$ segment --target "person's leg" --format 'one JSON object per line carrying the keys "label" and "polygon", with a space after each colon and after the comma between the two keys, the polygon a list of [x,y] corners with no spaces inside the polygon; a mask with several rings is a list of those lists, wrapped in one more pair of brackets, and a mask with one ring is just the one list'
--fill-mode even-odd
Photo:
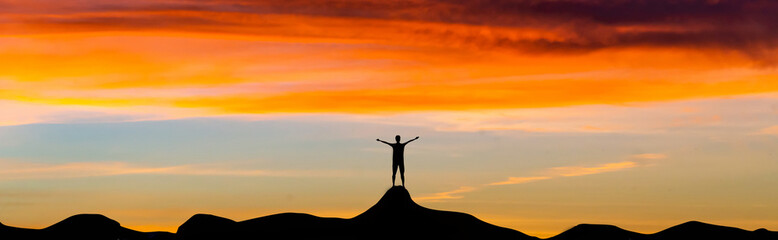
{"label": "person's leg", "polygon": [[398,164],[395,162],[393,162],[392,171],[392,186],[396,185],[395,184],[396,174],[398,168]]}
{"label": "person's leg", "polygon": [[402,161],[399,165],[400,172],[401,176],[402,186],[406,185],[405,184],[404,171],[404,164]]}

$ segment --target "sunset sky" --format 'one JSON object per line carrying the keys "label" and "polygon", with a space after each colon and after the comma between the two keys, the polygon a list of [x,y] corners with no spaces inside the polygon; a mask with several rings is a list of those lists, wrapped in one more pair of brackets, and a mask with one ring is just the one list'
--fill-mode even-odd
{"label": "sunset sky", "polygon": [[429,208],[470,213],[482,220],[539,237],[550,237],[580,223],[611,224],[647,234],[690,220],[745,228],[778,230],[778,41],[778,2],[767,0],[553,0],[412,0],[404,1],[286,0],[270,1],[214,0],[108,1],[0,0],[0,223],[40,229],[77,213],[101,213],[131,229],[173,231],[195,213],[210,213],[239,221],[281,212],[303,212],[326,217],[353,217],[372,206],[390,186],[391,149],[374,139],[392,140],[397,133],[405,140],[421,136],[406,148],[407,188],[418,203]]}

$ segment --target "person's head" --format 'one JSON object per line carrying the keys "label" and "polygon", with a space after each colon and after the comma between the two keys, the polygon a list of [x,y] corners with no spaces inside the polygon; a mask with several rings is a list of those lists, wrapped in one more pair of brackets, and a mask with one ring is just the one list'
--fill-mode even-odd
{"label": "person's head", "polygon": [[396,142],[400,142],[401,138],[400,135],[396,135],[395,140],[396,138]]}

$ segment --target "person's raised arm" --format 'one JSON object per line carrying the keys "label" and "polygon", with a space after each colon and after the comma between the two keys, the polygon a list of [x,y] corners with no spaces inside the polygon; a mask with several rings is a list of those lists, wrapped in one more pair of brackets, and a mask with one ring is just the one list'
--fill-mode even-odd
{"label": "person's raised arm", "polygon": [[420,138],[418,136],[416,137],[415,138],[408,141],[403,144],[407,144]]}
{"label": "person's raised arm", "polygon": [[386,144],[391,145],[391,144],[385,141],[378,139],[375,140],[383,143]]}

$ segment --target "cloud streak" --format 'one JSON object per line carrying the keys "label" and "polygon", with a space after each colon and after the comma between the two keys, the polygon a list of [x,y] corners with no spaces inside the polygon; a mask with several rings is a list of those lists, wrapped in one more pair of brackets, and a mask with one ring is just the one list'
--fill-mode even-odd
{"label": "cloud streak", "polygon": [[137,165],[124,162],[75,162],[60,164],[39,164],[9,161],[0,161],[0,180],[46,179],[80,178],[89,177],[115,176],[128,175],[176,175],[199,176],[231,176],[254,177],[262,176],[279,177],[311,177],[342,176],[343,173],[322,171],[292,170],[270,170],[235,168],[212,164],[188,165],[162,166],[158,167]]}
{"label": "cloud streak", "polygon": [[[88,3],[52,1],[36,1],[32,3],[5,1],[4,11],[8,34],[129,30],[134,31],[163,30],[251,35],[270,35],[292,37],[315,37],[391,41],[399,35],[414,44],[420,41],[452,46],[465,44],[482,48],[511,49],[524,52],[582,52],[608,48],[643,46],[662,47],[720,48],[740,51],[756,58],[768,58],[767,49],[774,49],[778,43],[778,35],[772,30],[778,25],[778,18],[772,13],[778,10],[778,3],[766,0],[674,1],[667,0],[647,1],[630,0],[626,1],[573,0],[551,1],[468,0],[464,1],[430,0],[408,1],[334,1],[330,0],[296,1],[135,1],[131,3]],[[490,31],[451,31],[458,26],[488,26]],[[509,28],[525,34],[505,34],[494,31],[500,28]],[[297,25],[302,22],[313,24],[314,30]],[[424,28],[416,28],[401,22],[413,22]],[[377,28],[392,34],[382,34],[369,28]],[[348,24],[359,21],[364,24]],[[370,27],[360,29],[358,25]]]}
{"label": "cloud streak", "polygon": [[424,202],[434,202],[455,199],[459,199],[464,197],[459,195],[460,194],[470,192],[475,190],[478,188],[466,186],[464,186],[455,190],[444,192],[435,193],[431,195],[422,197],[416,198],[417,201]]}
{"label": "cloud streak", "polygon": [[767,127],[762,129],[758,131],[758,134],[771,135],[778,135],[778,125],[774,125],[774,126]]}
{"label": "cloud streak", "polygon": [[[0,8],[0,99],[54,106],[149,107],[196,110],[208,116],[226,114],[348,113],[373,114],[424,111],[468,111],[490,109],[522,109],[679,100],[778,92],[778,70],[764,67],[776,55],[775,13],[778,4],[767,1],[577,1],[427,0],[399,1],[193,1],[189,0],[94,3],[40,0],[36,1],[2,1]],[[544,132],[568,131],[572,129],[542,128],[514,123],[485,126],[486,130],[517,129]],[[596,126],[577,126],[572,130],[584,132],[609,132]],[[3,122],[28,122],[28,119],[10,119]]]}
{"label": "cloud streak", "polygon": [[485,184],[480,187],[475,187],[465,186],[452,191],[431,194],[416,199],[420,201],[441,201],[464,198],[459,194],[475,191],[483,187],[520,184],[566,177],[574,177],[599,174],[603,173],[621,171],[648,165],[646,161],[666,158],[666,154],[656,153],[646,153],[644,154],[636,154],[629,157],[634,160],[607,163],[591,166],[567,166],[550,168],[543,171],[540,175],[525,177],[508,177],[506,180]]}
{"label": "cloud streak", "polygon": [[667,158],[667,155],[659,153],[647,153],[643,154],[639,154],[631,156],[634,158],[641,159],[663,159]]}
{"label": "cloud streak", "polygon": [[[590,175],[625,170],[642,166],[643,165],[636,160],[626,161],[607,163],[591,166],[570,166],[556,167],[545,170],[545,173],[538,176],[526,177],[510,177],[505,181],[495,182],[487,184],[491,186],[498,185],[503,185],[520,184],[563,177],[572,177]],[[657,159],[664,158],[664,154],[641,154],[632,156],[632,158],[641,159]]]}
{"label": "cloud streak", "polygon": [[544,180],[552,178],[553,177],[547,176],[537,176],[535,177],[509,177],[508,180],[499,182],[495,182],[487,184],[488,185],[505,185],[518,184],[531,182],[535,181]]}
{"label": "cloud streak", "polygon": [[589,167],[581,166],[557,167],[550,169],[552,176],[568,177],[589,175],[623,170],[636,167],[639,165],[635,162],[631,161],[625,161],[621,162],[609,163]]}

